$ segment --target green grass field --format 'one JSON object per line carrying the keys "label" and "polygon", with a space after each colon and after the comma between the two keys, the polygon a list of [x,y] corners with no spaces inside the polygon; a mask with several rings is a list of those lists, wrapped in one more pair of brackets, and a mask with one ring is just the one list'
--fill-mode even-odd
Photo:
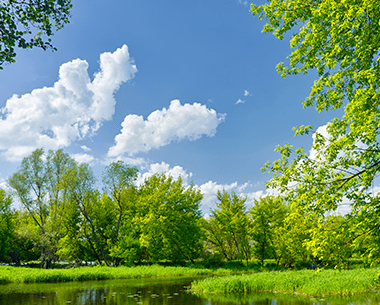
{"label": "green grass field", "polygon": [[315,271],[311,270],[259,272],[260,273],[237,275],[231,275],[224,277],[214,277],[192,283],[191,290],[196,293],[222,293],[241,292],[245,293],[262,292],[272,292],[293,293],[311,296],[340,295],[352,295],[377,290],[379,286],[375,279],[379,269],[355,269],[353,270],[345,270],[341,271],[335,270],[325,270]]}
{"label": "green grass field", "polygon": [[85,267],[66,269],[52,269],[46,270],[34,268],[0,266],[0,284],[13,283],[49,283],[75,281],[97,280],[154,277],[200,275],[209,275],[207,274],[221,275],[230,274],[237,271],[232,268],[209,269],[205,268],[179,267],[168,267],[157,265],[148,266],[124,267],[123,266],[115,267],[96,266],[92,267]]}

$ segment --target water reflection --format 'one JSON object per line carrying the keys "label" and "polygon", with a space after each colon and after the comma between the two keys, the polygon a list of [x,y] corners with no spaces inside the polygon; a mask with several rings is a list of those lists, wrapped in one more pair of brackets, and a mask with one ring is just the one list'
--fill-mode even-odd
{"label": "water reflection", "polygon": [[196,295],[189,293],[187,288],[193,280],[198,278],[182,278],[170,278],[123,280],[116,280],[88,282],[50,284],[44,284],[4,285],[0,286],[0,305],[54,305],[59,304],[84,305],[97,305],[101,304],[116,305],[134,305],[138,304],[151,305],[253,305],[317,305],[321,304],[328,305],[351,305],[380,304],[380,298],[378,294],[359,296],[352,298],[330,298],[322,299],[280,294],[269,294],[271,293],[248,295],[241,294],[213,295]]}

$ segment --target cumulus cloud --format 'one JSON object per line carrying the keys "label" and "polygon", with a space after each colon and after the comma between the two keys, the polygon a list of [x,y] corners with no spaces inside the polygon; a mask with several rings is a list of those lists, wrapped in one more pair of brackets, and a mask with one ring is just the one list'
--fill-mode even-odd
{"label": "cumulus cloud", "polygon": [[92,156],[88,154],[72,154],[71,157],[79,163],[90,163],[96,159]]}
{"label": "cumulus cloud", "polygon": [[[324,138],[329,139],[330,136],[327,130],[327,123],[326,125],[320,126],[317,129],[315,133],[314,132],[312,136],[313,140],[313,145],[314,145],[316,140],[317,134],[317,133],[323,136]],[[318,153],[315,149],[311,148],[309,152],[309,158],[313,160],[316,160],[317,158],[317,153]]]}
{"label": "cumulus cloud", "polygon": [[9,189],[9,187],[6,181],[0,178],[0,189],[7,190]]}
{"label": "cumulus cloud", "polygon": [[36,148],[41,147],[48,149],[56,149],[69,146],[75,140],[82,139],[96,131],[104,120],[110,120],[114,112],[115,101],[113,95],[122,83],[134,77],[137,70],[129,55],[128,47],[125,45],[112,53],[107,52],[100,55],[100,70],[91,81],[87,71],[88,63],[84,60],[77,59],[62,65],[59,70],[59,79],[53,86],[34,90],[30,93],[21,96],[13,95],[6,103],[5,107],[0,110],[0,148],[3,152],[3,156],[10,161],[16,161],[29,154]]}
{"label": "cumulus cloud", "polygon": [[244,100],[238,99],[238,101],[234,104],[243,104],[246,102]]}
{"label": "cumulus cloud", "polygon": [[160,162],[162,163],[158,163],[150,164],[147,171],[143,173],[138,173],[138,175],[137,184],[140,185],[147,179],[153,175],[153,174],[157,173],[159,174],[166,173],[166,175],[171,176],[177,180],[180,176],[185,186],[186,184],[187,186],[189,182],[188,180],[194,175],[190,172],[189,174],[183,167],[179,166],[175,166],[171,168],[170,165],[164,162]]}
{"label": "cumulus cloud", "polygon": [[249,91],[245,90],[244,91],[244,96],[250,96],[250,95]]}
{"label": "cumulus cloud", "polygon": [[116,157],[125,154],[132,156],[139,152],[146,152],[166,145],[175,140],[179,141],[186,138],[190,140],[195,140],[204,135],[211,137],[215,135],[217,126],[224,121],[225,115],[216,113],[216,111],[198,103],[181,105],[180,100],[173,100],[168,109],[157,110],[151,113],[145,121],[142,116],[134,115],[127,115],[122,123],[121,133],[115,137],[115,145],[108,150],[108,157]]}
{"label": "cumulus cloud", "polygon": [[230,184],[218,184],[217,182],[209,181],[208,181],[199,187],[203,195],[202,206],[202,210],[207,212],[211,209],[215,209],[216,207],[215,205],[217,192],[223,190],[230,191],[237,187],[239,183],[235,182],[234,182]]}
{"label": "cumulus cloud", "polygon": [[244,184],[239,186],[237,189],[239,192],[243,192],[247,187],[251,186],[250,182],[249,181],[245,183]]}

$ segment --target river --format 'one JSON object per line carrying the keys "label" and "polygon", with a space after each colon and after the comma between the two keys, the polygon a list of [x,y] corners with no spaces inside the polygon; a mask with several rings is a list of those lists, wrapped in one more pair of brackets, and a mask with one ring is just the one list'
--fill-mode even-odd
{"label": "river", "polygon": [[102,304],[115,305],[134,305],[138,304],[151,305],[238,305],[308,305],[312,304],[345,305],[359,305],[380,304],[380,294],[369,294],[348,298],[316,298],[282,294],[265,293],[246,295],[242,294],[214,295],[196,295],[189,293],[188,288],[191,282],[202,277],[181,277],[171,278],[159,278],[116,280],[46,284],[16,284],[0,285],[0,305],[54,305],[58,304],[83,305],[98,305]]}

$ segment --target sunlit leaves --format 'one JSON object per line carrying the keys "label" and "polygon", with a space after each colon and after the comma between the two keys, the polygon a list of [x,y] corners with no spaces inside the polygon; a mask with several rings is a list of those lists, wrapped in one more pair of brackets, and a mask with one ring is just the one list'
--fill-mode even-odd
{"label": "sunlit leaves", "polygon": [[10,0],[0,2],[0,69],[3,69],[2,65],[6,63],[11,63],[15,62],[16,52],[16,48],[28,49],[35,47],[41,48],[44,50],[50,49],[57,50],[52,44],[49,37],[69,22],[70,12],[72,7],[71,0],[30,0],[24,1]]}

